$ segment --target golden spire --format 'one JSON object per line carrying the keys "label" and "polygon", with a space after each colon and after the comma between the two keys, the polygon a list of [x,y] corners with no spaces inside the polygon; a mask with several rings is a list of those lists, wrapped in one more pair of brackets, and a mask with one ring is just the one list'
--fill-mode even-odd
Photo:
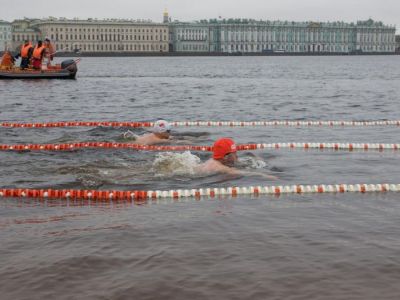
{"label": "golden spire", "polygon": [[163,23],[169,23],[169,14],[167,8],[164,9],[163,18]]}

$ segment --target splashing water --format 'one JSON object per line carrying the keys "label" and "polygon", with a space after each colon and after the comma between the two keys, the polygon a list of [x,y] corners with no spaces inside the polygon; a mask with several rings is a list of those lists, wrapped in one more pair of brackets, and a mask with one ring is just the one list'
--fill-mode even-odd
{"label": "splashing water", "polygon": [[245,157],[241,157],[238,162],[237,165],[237,167],[247,169],[262,169],[266,167],[267,165],[267,163],[265,161],[258,157],[254,156],[247,156]]}
{"label": "splashing water", "polygon": [[153,170],[156,176],[161,177],[165,176],[178,175],[194,175],[196,174],[195,170],[201,162],[200,158],[188,151],[182,153],[173,153],[169,152],[163,153],[158,154],[153,164]]}

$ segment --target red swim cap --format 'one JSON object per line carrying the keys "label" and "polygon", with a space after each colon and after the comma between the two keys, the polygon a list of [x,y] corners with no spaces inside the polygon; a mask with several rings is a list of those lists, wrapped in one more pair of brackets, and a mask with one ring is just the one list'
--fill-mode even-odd
{"label": "red swim cap", "polygon": [[228,138],[221,138],[214,143],[213,148],[213,158],[218,160],[219,159],[223,159],[225,155],[230,154],[228,153],[233,153],[237,152],[235,143],[232,139]]}

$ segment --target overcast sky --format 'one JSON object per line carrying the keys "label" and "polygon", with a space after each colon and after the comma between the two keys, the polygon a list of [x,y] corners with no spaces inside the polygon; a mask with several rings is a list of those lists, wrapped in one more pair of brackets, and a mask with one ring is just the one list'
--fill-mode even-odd
{"label": "overcast sky", "polygon": [[51,16],[73,18],[115,18],[150,19],[156,22],[161,22],[163,10],[167,8],[173,20],[188,21],[213,18],[249,18],[271,20],[306,21],[343,21],[350,22],[372,18],[388,24],[396,25],[398,33],[400,28],[400,0],[108,0],[14,0],[0,0],[0,19],[8,21],[24,17],[39,18]]}

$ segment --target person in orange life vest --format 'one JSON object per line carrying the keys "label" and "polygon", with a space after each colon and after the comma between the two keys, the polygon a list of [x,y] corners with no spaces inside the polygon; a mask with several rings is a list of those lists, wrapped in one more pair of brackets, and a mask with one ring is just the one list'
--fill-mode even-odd
{"label": "person in orange life vest", "polygon": [[47,60],[47,66],[50,66],[51,62],[53,59],[55,52],[55,48],[53,44],[51,42],[49,38],[46,38],[44,42],[45,50],[45,56]]}
{"label": "person in orange life vest", "polygon": [[37,45],[34,48],[32,56],[32,64],[34,69],[41,69],[41,67],[43,56],[45,51],[45,47],[42,42],[42,41],[39,40]]}
{"label": "person in orange life vest", "polygon": [[25,40],[23,45],[21,46],[20,51],[15,57],[15,59],[21,58],[20,68],[23,69],[28,68],[29,66],[30,59],[32,55],[33,51],[33,49],[32,45],[29,40]]}
{"label": "person in orange life vest", "polygon": [[6,50],[3,55],[1,59],[0,66],[3,69],[11,69],[14,65],[15,59],[13,55],[12,55],[10,51]]}
{"label": "person in orange life vest", "polygon": [[260,176],[272,180],[278,179],[274,176],[273,176],[262,173],[241,170],[234,168],[235,165],[238,161],[237,151],[235,142],[229,138],[221,138],[216,141],[213,146],[213,157],[204,163],[200,164],[195,170],[199,173],[211,174],[216,173],[224,173],[234,175],[251,175]]}

